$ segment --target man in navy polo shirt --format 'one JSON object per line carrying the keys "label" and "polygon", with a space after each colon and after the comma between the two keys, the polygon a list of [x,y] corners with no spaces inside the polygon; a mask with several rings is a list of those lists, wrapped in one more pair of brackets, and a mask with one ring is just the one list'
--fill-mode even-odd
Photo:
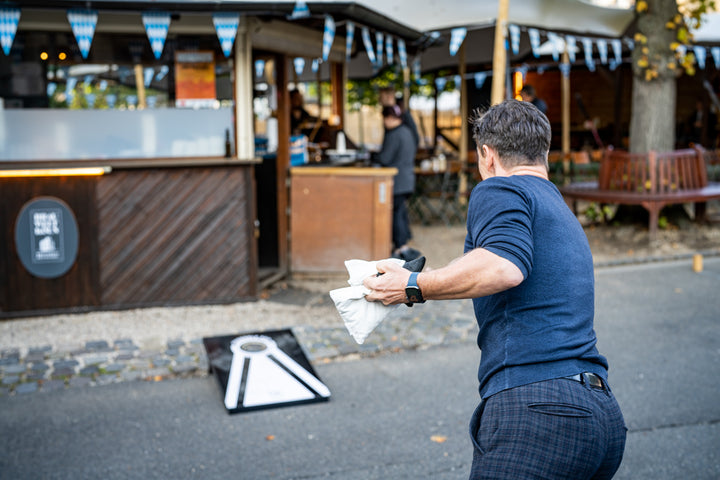
{"label": "man in navy polo shirt", "polygon": [[608,361],[597,351],[594,327],[594,278],[592,257],[585,233],[555,186],[548,179],[547,157],[551,138],[550,124],[544,114],[528,103],[510,100],[492,107],[472,120],[473,136],[477,145],[479,171],[483,179],[473,190],[468,207],[465,255],[440,269],[414,274],[387,261],[376,265],[384,275],[365,279],[364,285],[372,291],[365,299],[390,304],[448,299],[472,298],[479,327],[478,344],[483,354],[478,373],[481,402],[472,417],[470,429],[474,450],[470,479],[611,479],[621,463],[627,433],[622,414],[608,384]]}

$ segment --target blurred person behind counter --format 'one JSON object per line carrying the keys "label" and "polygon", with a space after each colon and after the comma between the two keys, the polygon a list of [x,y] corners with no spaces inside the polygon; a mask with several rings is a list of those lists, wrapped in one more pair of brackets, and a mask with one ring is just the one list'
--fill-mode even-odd
{"label": "blurred person behind counter", "polygon": [[419,251],[406,245],[412,237],[407,203],[415,188],[415,176],[414,169],[417,146],[410,128],[403,123],[403,110],[397,105],[383,107],[382,113],[385,132],[381,151],[374,156],[374,161],[385,167],[392,167],[398,170],[393,183],[393,210],[392,225],[393,257],[409,261],[421,255]]}

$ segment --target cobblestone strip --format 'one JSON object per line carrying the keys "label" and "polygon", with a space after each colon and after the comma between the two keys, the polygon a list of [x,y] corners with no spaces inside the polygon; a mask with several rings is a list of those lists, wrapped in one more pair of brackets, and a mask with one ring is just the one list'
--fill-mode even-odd
{"label": "cobblestone strip", "polygon": [[[17,395],[47,392],[89,386],[99,386],[128,381],[160,381],[172,378],[205,376],[209,374],[209,365],[202,339],[170,339],[162,351],[141,350],[130,338],[116,339],[111,344],[104,340],[89,341],[81,348],[66,348],[49,345],[31,348],[23,358],[18,348],[8,348],[0,351],[0,395]],[[333,328],[318,328],[307,326],[293,327],[293,331],[309,359],[313,363],[378,354],[474,340],[477,329],[470,300],[449,302],[433,302],[410,309],[402,306],[379,326],[362,345],[358,345],[343,327]]]}

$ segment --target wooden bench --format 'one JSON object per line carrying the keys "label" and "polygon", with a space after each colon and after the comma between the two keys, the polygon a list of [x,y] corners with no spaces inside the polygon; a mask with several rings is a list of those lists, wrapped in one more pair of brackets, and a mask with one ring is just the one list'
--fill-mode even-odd
{"label": "wooden bench", "polygon": [[584,200],[607,204],[641,205],[649,212],[649,234],[650,240],[656,239],[659,213],[665,205],[688,203],[696,203],[696,220],[704,219],[705,212],[705,204],[707,200],[720,198],[720,183],[708,183],[704,151],[697,149],[687,149],[669,152],[652,152],[641,154],[632,154],[624,151],[606,150],[601,162],[598,181],[573,183],[559,189],[577,215],[577,200]]}

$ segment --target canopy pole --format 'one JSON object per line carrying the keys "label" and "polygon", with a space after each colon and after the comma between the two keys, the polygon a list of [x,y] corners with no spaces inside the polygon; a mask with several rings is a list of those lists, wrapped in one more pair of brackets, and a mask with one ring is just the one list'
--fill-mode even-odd
{"label": "canopy pole", "polygon": [[459,147],[460,166],[458,191],[460,205],[466,204],[467,178],[466,173],[468,165],[468,102],[467,85],[465,77],[466,71],[466,42],[463,42],[459,50],[459,64],[458,71],[460,78],[460,106],[461,128]]}
{"label": "canopy pole", "polygon": [[[570,169],[570,81],[569,74],[565,75],[561,73],[561,105],[562,127],[562,142],[563,164],[563,172],[565,181],[569,180],[568,176]],[[562,63],[569,66],[569,56],[566,48],[562,55]]]}
{"label": "canopy pole", "polygon": [[505,97],[506,50],[505,46],[507,35],[507,24],[509,5],[509,0],[499,0],[498,4],[498,14],[496,22],[495,31],[493,62],[493,74],[491,96],[491,103],[494,105],[502,102]]}

